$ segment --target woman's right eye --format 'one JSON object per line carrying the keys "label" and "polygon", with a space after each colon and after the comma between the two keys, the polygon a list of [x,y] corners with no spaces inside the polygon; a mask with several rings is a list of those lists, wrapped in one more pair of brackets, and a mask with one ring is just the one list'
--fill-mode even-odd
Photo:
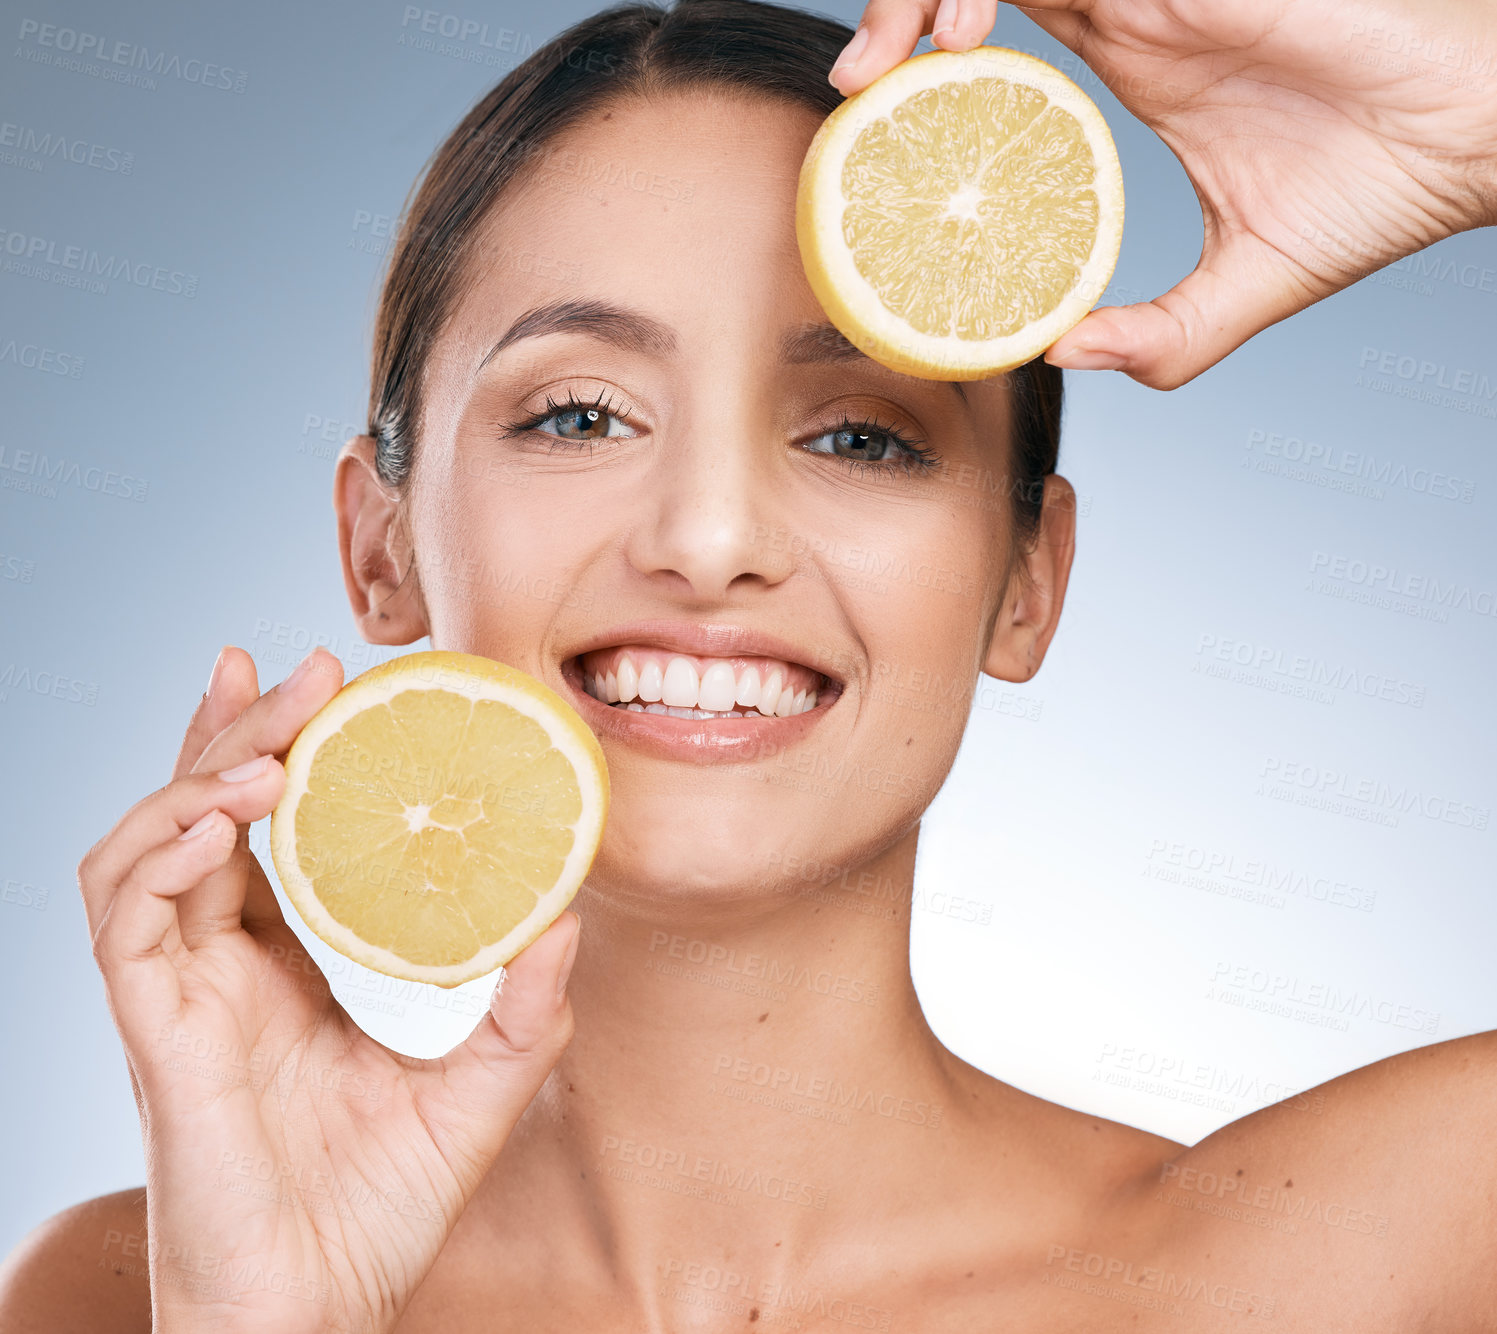
{"label": "woman's right eye", "polygon": [[[591,402],[583,402],[573,398],[558,404],[548,397],[545,412],[518,423],[512,429],[517,432],[529,432],[581,443],[609,438],[632,437],[638,433],[625,424],[617,411],[602,399]],[[551,422],[558,423],[556,430],[541,429]]]}

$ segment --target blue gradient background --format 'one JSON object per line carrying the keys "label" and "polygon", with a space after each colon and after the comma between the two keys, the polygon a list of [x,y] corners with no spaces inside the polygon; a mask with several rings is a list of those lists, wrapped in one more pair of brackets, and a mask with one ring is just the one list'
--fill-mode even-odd
{"label": "blue gradient background", "polygon": [[[1491,656],[1496,639],[1497,231],[1453,237],[1266,332],[1194,383],[1165,395],[1110,373],[1070,373],[1062,465],[1082,499],[1078,556],[1063,623],[1041,675],[1023,691],[988,681],[954,772],[925,823],[912,948],[914,975],[936,1032],[975,1065],[1036,1094],[1189,1142],[1265,1103],[1403,1049],[1497,1026],[1491,963],[1494,833],[1408,811],[1377,824],[1377,797],[1326,810],[1326,792],[1380,784],[1489,816],[1496,802]],[[0,672],[0,732],[9,775],[0,840],[0,1004],[4,1012],[0,1249],[59,1207],[144,1180],[135,1104],[88,943],[73,867],[128,806],[168,778],[183,728],[221,643],[244,645],[273,684],[319,636],[356,672],[395,652],[361,644],[346,609],[330,505],[331,458],[362,421],[382,237],[429,153],[514,59],[469,40],[454,54],[423,47],[402,3],[243,6],[0,4]],[[1158,295],[1192,267],[1202,238],[1198,206],[1180,165],[1069,53],[1008,9],[989,41],[1035,51],[1080,80],[1108,114],[1124,164],[1129,219],[1109,304]],[[444,1050],[473,1024],[493,979],[451,993],[405,988],[333,959],[353,1013],[376,1037],[421,1053]],[[24,21],[49,22],[243,72],[242,93],[169,76],[135,87],[44,62]],[[193,297],[115,281],[100,295],[17,272],[10,234],[136,259],[197,279]],[[1388,482],[1336,490],[1323,463],[1297,476],[1259,469],[1275,434],[1455,478],[1456,499]],[[521,56],[597,6],[495,2],[437,13],[478,18]],[[1363,561],[1469,591],[1472,605],[1379,606],[1357,577],[1328,578],[1335,561]],[[1321,699],[1284,692],[1296,656],[1420,692],[1417,706],[1328,685]],[[19,450],[143,481],[140,501],[30,475]],[[99,146],[100,167],[49,158],[32,171],[6,125]],[[1227,642],[1272,659],[1259,683],[1208,673]],[[1452,403],[1407,397],[1423,362],[1468,386]],[[1371,910],[1316,899],[1334,881]],[[1254,1008],[1287,988],[1299,998],[1286,1014]],[[24,347],[50,348],[49,370],[21,365]],[[1291,880],[1263,899],[1260,863]],[[1388,355],[1395,372],[1366,382],[1363,364]],[[823,5],[851,24],[858,6]]]}

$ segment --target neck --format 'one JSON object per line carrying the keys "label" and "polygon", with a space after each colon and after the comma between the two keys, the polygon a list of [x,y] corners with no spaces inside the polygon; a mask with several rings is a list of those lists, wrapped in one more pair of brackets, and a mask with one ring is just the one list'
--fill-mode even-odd
{"label": "neck", "polygon": [[824,885],[788,865],[781,885],[733,899],[629,898],[582,892],[577,906],[586,923],[569,986],[576,1024],[572,1042],[518,1126],[482,1193],[504,1228],[546,1246],[593,1253],[605,1273],[656,1294],[686,1266],[734,1260],[756,1283],[792,1281],[825,1239],[874,1242],[895,1215],[941,1208],[941,1199],[921,1200],[911,1182],[937,1181],[936,1163],[950,1163],[955,1125],[971,1115],[971,1070],[944,1049],[926,1024],[909,974],[908,945],[917,825],[895,848]]}

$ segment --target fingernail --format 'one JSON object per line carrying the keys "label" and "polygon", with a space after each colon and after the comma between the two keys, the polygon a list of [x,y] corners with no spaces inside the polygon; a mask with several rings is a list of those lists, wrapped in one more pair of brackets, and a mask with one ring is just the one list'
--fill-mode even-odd
{"label": "fingernail", "polygon": [[282,683],[282,687],[289,691],[296,689],[309,678],[312,659],[317,654],[317,649],[313,648],[298,664],[291,674]]}
{"label": "fingernail", "polygon": [[266,771],[270,758],[269,754],[261,756],[229,769],[221,771],[218,776],[223,780],[229,782],[242,782],[256,777]]}
{"label": "fingernail", "polygon": [[957,24],[959,15],[959,0],[941,0],[933,20],[932,39],[955,28]]}
{"label": "fingernail", "polygon": [[567,983],[577,952],[580,937],[581,923],[579,918],[577,926],[561,965],[557,982],[556,995],[558,1000],[563,997]]}
{"label": "fingernail", "polygon": [[1065,369],[1092,370],[1119,370],[1125,365],[1127,359],[1119,354],[1080,347],[1072,347],[1057,356],[1046,355],[1046,359],[1051,364]]}
{"label": "fingernail", "polygon": [[199,837],[204,834],[215,824],[218,813],[215,809],[206,814],[187,830],[178,835],[178,841],[187,841]]}
{"label": "fingernail", "polygon": [[832,76],[845,69],[850,70],[857,62],[868,42],[869,29],[861,24],[854,36],[839,55],[831,71]]}
{"label": "fingernail", "polygon": [[205,692],[205,698],[211,698],[220,674],[226,649],[221,649],[220,653],[215,659],[207,688]]}

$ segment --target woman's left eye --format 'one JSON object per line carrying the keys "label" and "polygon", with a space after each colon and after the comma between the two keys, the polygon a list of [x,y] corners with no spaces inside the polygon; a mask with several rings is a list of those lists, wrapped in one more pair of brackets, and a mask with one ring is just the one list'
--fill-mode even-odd
{"label": "woman's left eye", "polygon": [[[844,421],[839,427],[807,441],[803,446],[808,452],[826,454],[845,459],[854,464],[868,464],[881,468],[902,468],[908,471],[931,467],[934,460],[933,451],[921,448],[919,442],[909,438],[893,428],[881,427],[872,422]],[[829,447],[821,447],[824,442],[829,442]]]}

